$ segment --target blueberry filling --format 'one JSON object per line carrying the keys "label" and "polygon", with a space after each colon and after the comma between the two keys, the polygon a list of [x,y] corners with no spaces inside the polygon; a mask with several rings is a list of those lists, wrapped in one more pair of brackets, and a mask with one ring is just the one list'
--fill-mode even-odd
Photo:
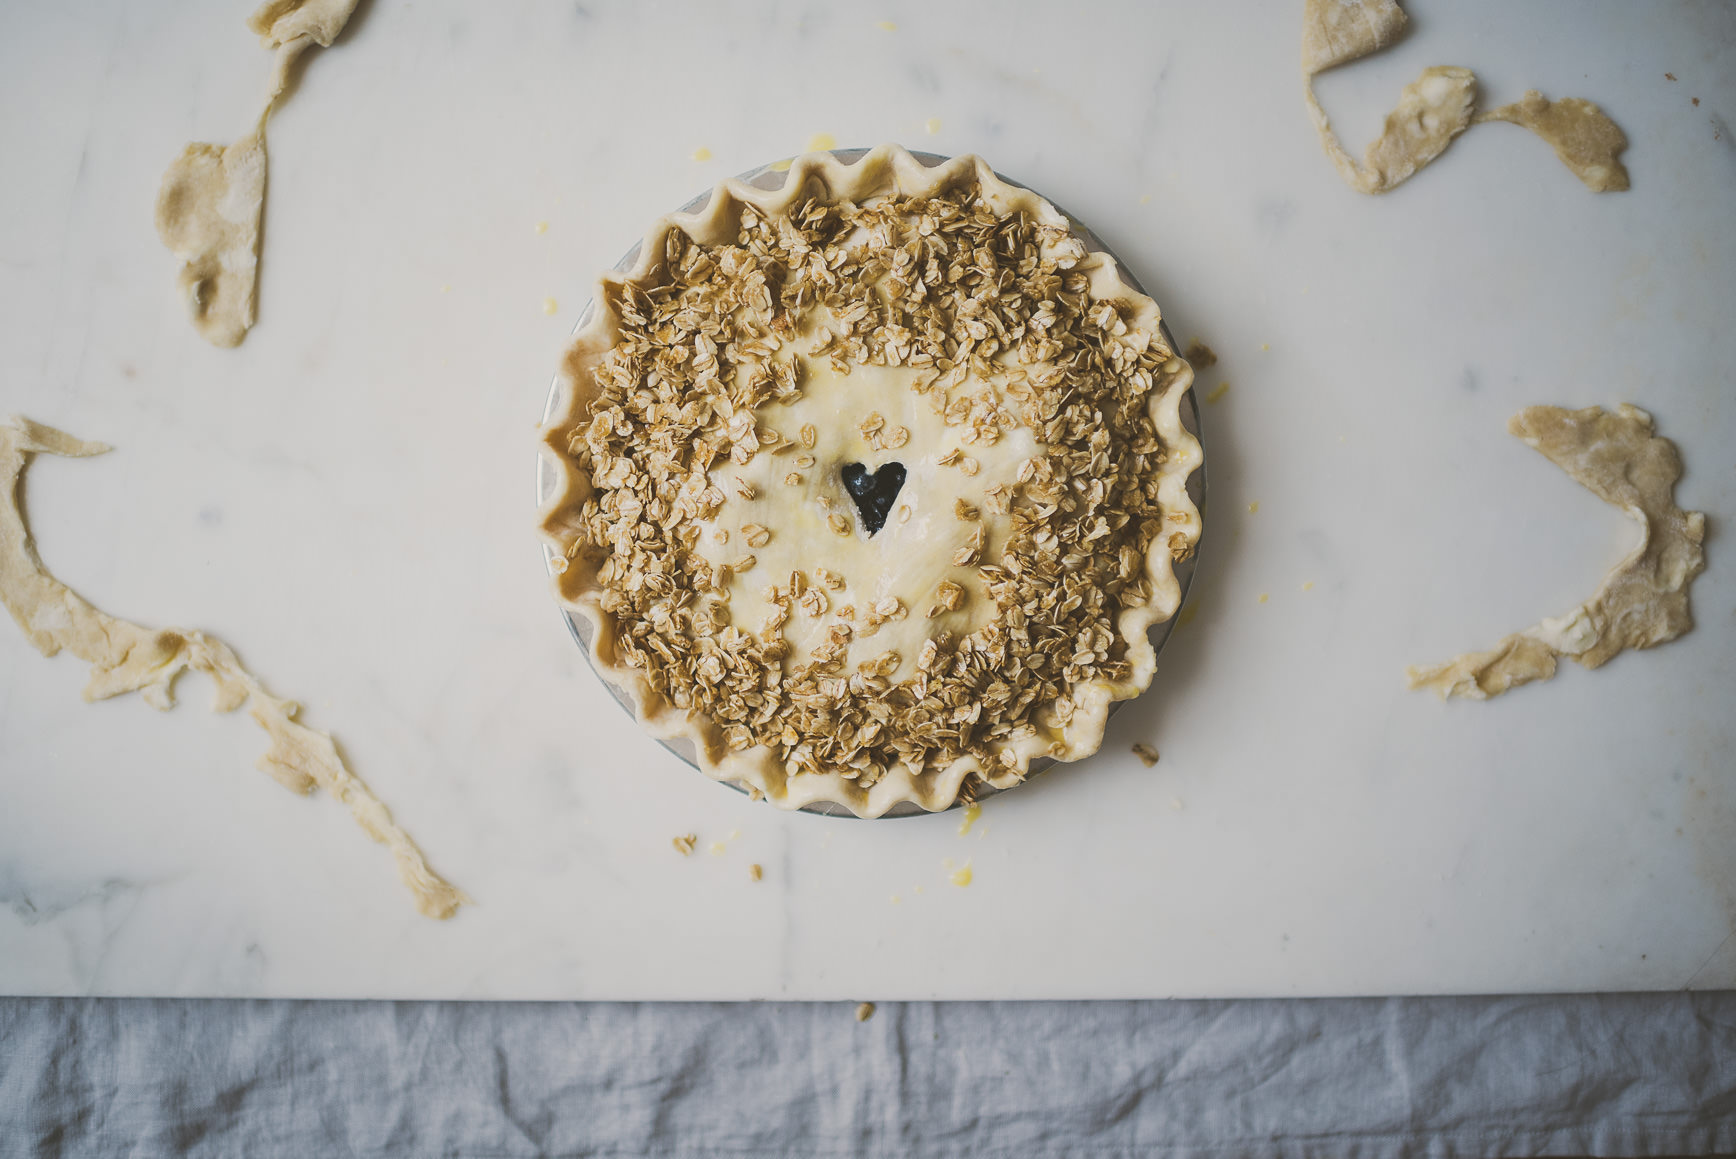
{"label": "blueberry filling", "polygon": [[841,476],[846,490],[857,508],[864,528],[870,536],[883,527],[906,477],[906,468],[898,462],[889,462],[870,474],[861,463],[846,463],[841,469]]}

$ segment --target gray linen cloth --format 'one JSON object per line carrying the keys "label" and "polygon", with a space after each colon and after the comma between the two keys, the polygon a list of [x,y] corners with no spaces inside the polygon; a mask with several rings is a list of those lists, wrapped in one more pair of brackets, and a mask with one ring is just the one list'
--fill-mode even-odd
{"label": "gray linen cloth", "polygon": [[849,1004],[547,1004],[17,999],[0,1002],[0,1156],[731,1156],[1064,1157],[1681,1155],[1736,1152],[1736,994],[1657,995],[1289,1001],[885,1004],[863,1023]]}

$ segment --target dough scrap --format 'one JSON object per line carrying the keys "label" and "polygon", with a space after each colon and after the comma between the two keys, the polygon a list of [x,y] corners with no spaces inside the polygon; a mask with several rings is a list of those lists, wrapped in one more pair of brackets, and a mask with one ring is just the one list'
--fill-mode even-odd
{"label": "dough scrap", "polygon": [[228,147],[202,143],[189,144],[164,175],[156,206],[156,226],[163,243],[184,262],[177,279],[196,329],[215,346],[232,347],[240,343],[256,319],[256,292],[261,220],[267,183],[266,123],[287,86],[291,65],[310,45],[329,46],[350,18],[358,0],[267,0],[248,19],[248,26],[276,53],[265,102],[252,132]]}
{"label": "dough scrap", "polygon": [[1395,0],[1307,0],[1304,11],[1302,53],[1305,100],[1323,147],[1347,184],[1365,194],[1383,193],[1397,186],[1440,154],[1470,124],[1476,89],[1475,75],[1467,69],[1451,66],[1431,66],[1401,92],[1399,104],[1387,118],[1381,136],[1369,145],[1360,164],[1343,148],[1314,92],[1313,79],[1318,73],[1359,59],[1391,44],[1401,33],[1408,19]]}
{"label": "dough scrap", "polygon": [[1704,515],[1675,506],[1673,488],[1682,473],[1681,459],[1673,442],[1654,435],[1651,415],[1625,403],[1613,415],[1596,406],[1576,411],[1547,406],[1528,407],[1509,422],[1509,431],[1546,456],[1578,482],[1640,523],[1643,533],[1641,545],[1611,571],[1592,599],[1568,613],[1507,637],[1490,650],[1462,655],[1439,666],[1409,668],[1410,688],[1431,688],[1441,695],[1485,699],[1522,684],[1554,676],[1557,658],[1567,656],[1593,670],[1627,648],[1647,648],[1675,639],[1693,626],[1688,593],[1690,581],[1704,570]]}
{"label": "dough scrap", "polygon": [[1451,142],[1470,125],[1476,94],[1476,78],[1470,70],[1455,66],[1433,66],[1424,70],[1417,80],[1404,88],[1394,111],[1387,116],[1381,136],[1367,147],[1362,163],[1355,172],[1364,193],[1381,193],[1396,187],[1441,154]]}
{"label": "dough scrap", "polygon": [[400,878],[412,890],[418,910],[429,917],[448,918],[470,898],[433,872],[413,840],[393,821],[387,807],[345,766],[329,735],[297,722],[298,704],[271,695],[222,641],[201,632],[181,629],[154,630],[107,615],[77,595],[47,571],[36,552],[20,502],[20,483],[33,454],[86,457],[108,452],[108,445],[81,440],[19,416],[0,424],[0,598],[33,646],[49,658],[64,650],[93,665],[84,698],[93,701],[137,691],[158,710],[173,708],[176,676],[189,669],[210,676],[215,685],[213,711],[230,712],[247,703],[251,717],[266,732],[271,745],[257,766],[290,790],[304,794],[319,786],[343,803],[368,835],[392,850]]}
{"label": "dough scrap", "polygon": [[1320,72],[1360,59],[1396,41],[1408,21],[1396,0],[1305,0],[1301,52],[1306,105],[1324,149],[1346,183],[1362,193],[1377,194],[1393,189],[1441,154],[1470,124],[1502,119],[1529,128],[1553,146],[1559,158],[1594,192],[1627,190],[1627,173],[1614,156],[1627,146],[1624,134],[1592,103],[1575,97],[1551,103],[1533,90],[1521,101],[1472,118],[1477,89],[1475,73],[1458,66],[1432,66],[1402,91],[1397,106],[1387,118],[1381,136],[1369,145],[1359,163],[1341,145],[1314,91],[1314,77]]}
{"label": "dough scrap", "polygon": [[1530,90],[1517,102],[1478,114],[1476,122],[1504,121],[1527,128],[1551,145],[1559,159],[1593,192],[1625,191],[1630,188],[1628,173],[1618,158],[1628,143],[1624,133],[1596,104],[1581,98],[1564,98],[1551,102],[1536,90]]}
{"label": "dough scrap", "polygon": [[260,223],[265,189],[267,161],[262,127],[228,147],[200,143],[190,144],[165,173],[156,208],[156,227],[165,245],[184,261],[176,281],[185,298],[195,327],[213,345],[230,348],[240,343],[256,317],[255,295]]}

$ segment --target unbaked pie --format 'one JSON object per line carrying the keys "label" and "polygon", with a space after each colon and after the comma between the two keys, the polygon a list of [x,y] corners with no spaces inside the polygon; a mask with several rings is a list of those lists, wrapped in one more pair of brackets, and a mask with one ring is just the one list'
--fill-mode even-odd
{"label": "unbaked pie", "polygon": [[795,159],[778,191],[727,180],[698,212],[666,216],[650,229],[633,270],[603,277],[592,316],[565,357],[558,400],[541,434],[557,479],[541,523],[562,605],[591,624],[592,660],[655,735],[690,739],[702,770],[790,809],[829,801],[871,818],[907,801],[935,811],[976,790],[1016,785],[1039,758],[1077,760],[1100,747],[1109,706],[1148,687],[1156,660],[1146,632],[1174,615],[1183,597],[1174,566],[1194,553],[1202,521],[1187,485],[1203,454],[1181,417],[1193,372],[1162,336],[1158,305],[1126,284],[1108,255],[1088,252],[1056,208],[969,156],[929,167],[898,146],[881,146],[849,165],[827,152]]}

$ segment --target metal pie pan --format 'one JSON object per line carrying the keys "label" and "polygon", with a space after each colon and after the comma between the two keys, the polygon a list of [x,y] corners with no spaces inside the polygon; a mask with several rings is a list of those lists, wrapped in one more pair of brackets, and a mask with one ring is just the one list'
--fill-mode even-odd
{"label": "metal pie pan", "polygon": [[[594,666],[592,656],[593,625],[583,617],[561,607],[560,614],[589,666],[616,702],[637,721],[637,715],[630,695]],[[1129,267],[1084,223],[1049,198],[1044,198],[1068,219],[1074,233],[1091,251],[1107,253],[1115,261],[1122,281],[1139,293],[1146,293]],[[770,191],[783,187],[788,161],[768,163],[737,176],[744,183]],[[543,507],[553,498],[558,476],[543,453],[539,451],[537,463],[537,502]],[[698,772],[699,766],[692,741],[683,738],[656,738],[665,749]],[[1195,392],[1190,390],[1183,401],[1182,424],[1198,439],[1201,435],[1200,413]],[[1206,469],[1204,462],[1188,479],[1188,492],[1204,516]],[[857,819],[851,811],[835,802],[814,802],[798,811],[812,814]],[[1197,556],[1191,556],[1173,567],[1185,602],[1195,570]],[[930,814],[914,802],[904,801],[884,813],[884,819]],[[1154,650],[1159,656],[1174,628],[1176,616],[1155,627]],[[543,415],[544,425],[552,418],[559,401],[559,374],[552,380]],[[613,267],[616,272],[630,272],[638,258],[642,243],[636,242]],[[865,148],[832,149],[831,154],[850,165],[870,151]],[[591,321],[596,300],[587,299],[572,330],[574,336]],[[676,210],[691,214],[707,204],[713,190],[707,189]],[[952,159],[946,155],[912,151],[914,157],[930,169]],[[1041,757],[1031,761],[1025,782],[1056,764],[1053,758]],[[556,571],[556,551],[544,545],[545,564],[552,578]],[[1005,791],[982,784],[975,794],[978,801]],[[1179,349],[1166,324],[1160,323],[1164,337],[1171,347]],[[720,783],[745,794],[746,787],[734,781]],[[1109,707],[1110,717],[1130,701],[1118,701]],[[1030,188],[997,172],[997,177],[1011,185]],[[961,799],[948,808],[957,809],[965,802]]]}

